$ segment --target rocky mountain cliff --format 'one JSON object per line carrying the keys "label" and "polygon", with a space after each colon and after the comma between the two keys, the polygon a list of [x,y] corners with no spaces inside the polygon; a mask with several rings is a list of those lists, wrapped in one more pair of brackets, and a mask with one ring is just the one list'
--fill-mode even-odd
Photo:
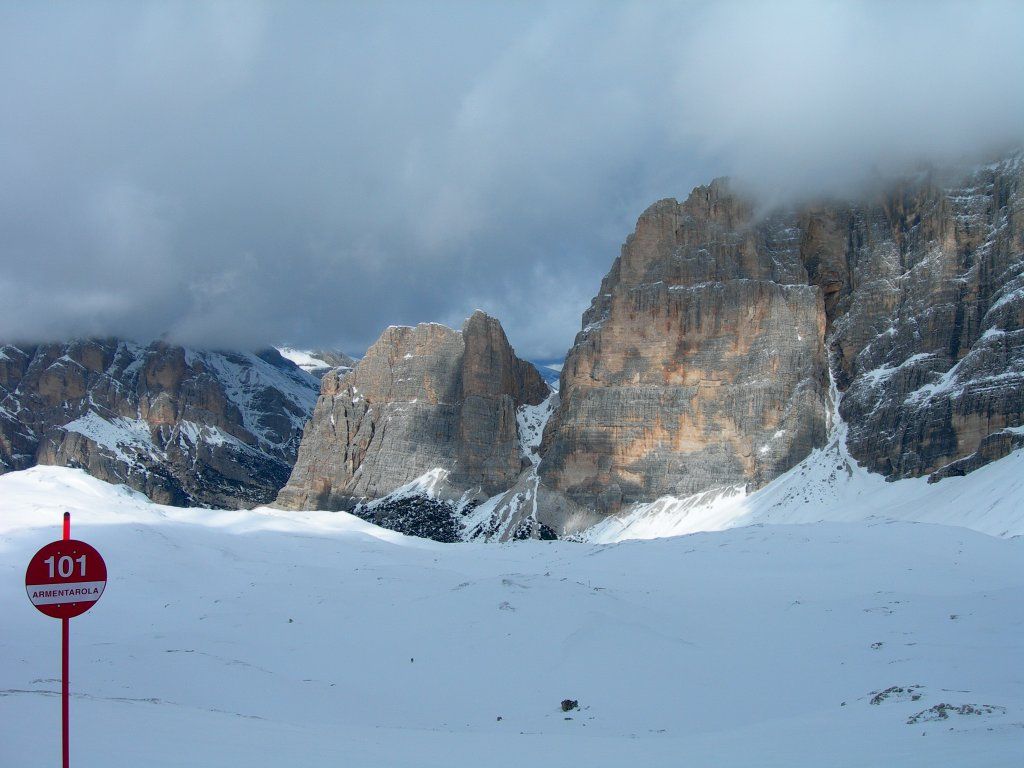
{"label": "rocky mountain cliff", "polygon": [[112,339],[75,341],[67,344],[0,346],[0,472],[23,469],[38,463],[82,468],[103,480],[130,485],[161,503],[235,508],[268,503],[285,483],[295,459],[303,427],[315,402],[319,382],[272,350],[257,354],[199,351],[157,343],[146,346]]}
{"label": "rocky mountain cliff", "polygon": [[666,199],[645,211],[584,317],[584,326],[566,360],[561,376],[561,404],[546,432],[539,475],[546,487],[562,493],[582,507],[609,514],[628,504],[665,495],[686,495],[717,486],[766,482],[795,464],[825,439],[827,368],[824,340],[826,317],[821,292],[811,285],[800,258],[798,233],[784,216],[757,221],[751,204],[731,194],[723,181],[695,191],[683,205]]}
{"label": "rocky mountain cliff", "polygon": [[1024,443],[1024,204],[1021,192],[1022,156],[1018,154],[966,173],[953,182],[930,171],[864,201],[825,204],[764,214],[722,179],[696,189],[684,203],[664,199],[644,212],[593,301],[562,371],[559,406],[543,438],[539,495],[549,523],[563,531],[586,522],[588,510],[607,515],[630,503],[731,485],[761,486],[802,459],[826,438],[829,363],[842,393],[841,414],[849,424],[849,452],[868,468],[892,478],[931,474],[933,479],[967,471]]}
{"label": "rocky mountain cliff", "polygon": [[461,332],[436,324],[388,328],[351,372],[332,371],[325,374],[313,417],[305,431],[294,471],[276,503],[284,508],[353,509],[425,477],[431,477],[428,495],[446,500],[481,500],[508,488],[530,462],[523,452],[516,417],[518,407],[542,402],[550,391],[533,366],[516,357],[498,321],[478,311],[465,322]]}
{"label": "rocky mountain cliff", "polygon": [[323,377],[319,383],[274,350],[259,354],[201,352],[158,344],[143,347],[115,340],[0,348],[0,472],[41,462],[81,467],[103,479],[130,484],[157,501],[230,507],[275,502],[287,508],[347,509],[390,528],[444,540],[565,536],[639,503],[730,487],[760,488],[825,444],[837,396],[850,457],[887,479],[927,476],[934,480],[971,471],[1024,444],[1024,155],[1018,154],[958,173],[927,171],[863,198],[766,211],[724,179],[695,189],[685,201],[663,200],[645,210],[601,285],[561,370],[560,392],[554,395],[534,366],[517,358],[497,320],[477,311],[459,331],[435,324],[388,328],[358,364],[349,357],[284,350],[291,359]]}
{"label": "rocky mountain cliff", "polygon": [[970,470],[1024,443],[1019,429],[1024,422],[1024,156],[1019,154],[973,171],[951,184],[925,174],[867,205],[804,213],[805,258],[812,280],[825,291],[831,330],[828,340],[835,353],[837,378],[844,391],[840,412],[849,425],[849,450],[860,463],[891,478],[931,475],[933,479]]}

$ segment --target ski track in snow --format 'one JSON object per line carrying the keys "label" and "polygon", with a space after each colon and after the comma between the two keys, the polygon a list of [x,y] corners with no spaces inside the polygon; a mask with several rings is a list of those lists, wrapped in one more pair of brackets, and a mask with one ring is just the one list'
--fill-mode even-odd
{"label": "ski track in snow", "polygon": [[[1000,539],[957,527],[884,521],[754,526],[659,540],[604,544],[560,542],[443,545],[387,532],[345,513],[182,509],[152,504],[136,492],[99,482],[78,470],[40,466],[0,478],[0,600],[7,610],[0,640],[0,766],[51,766],[59,761],[59,624],[34,611],[23,592],[22,573],[32,552],[58,535],[61,511],[72,510],[74,535],[95,545],[106,558],[111,578],[98,606],[72,622],[72,754],[76,766],[448,766],[987,766],[1018,766],[1024,726],[1024,539]],[[581,709],[563,714],[558,703],[578,698]]]}

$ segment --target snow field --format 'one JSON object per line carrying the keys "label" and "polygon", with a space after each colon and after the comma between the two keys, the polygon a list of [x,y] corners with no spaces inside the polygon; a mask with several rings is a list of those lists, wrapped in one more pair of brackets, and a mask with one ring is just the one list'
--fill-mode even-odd
{"label": "snow field", "polygon": [[[74,470],[40,467],[0,478],[0,599],[7,610],[0,639],[0,764],[28,768],[56,763],[59,742],[59,624],[34,611],[23,592],[23,571],[33,551],[59,535],[60,512],[71,509],[75,536],[96,545],[107,561],[111,580],[99,605],[72,623],[72,741],[75,766],[556,766],[716,766],[1019,765],[1024,724],[1024,540],[992,538],[963,528],[886,521],[755,526],[675,538],[608,545],[544,542],[441,545],[384,531],[344,513],[229,512],[163,507]],[[909,725],[908,719],[941,703],[1002,708]],[[869,703],[880,691],[913,686],[920,699],[889,693],[878,705]],[[582,709],[563,714],[559,701],[578,698]]]}

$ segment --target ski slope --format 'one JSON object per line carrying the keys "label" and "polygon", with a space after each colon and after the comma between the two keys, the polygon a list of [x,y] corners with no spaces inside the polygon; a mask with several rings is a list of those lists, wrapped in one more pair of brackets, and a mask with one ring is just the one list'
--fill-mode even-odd
{"label": "ski slope", "polygon": [[[0,604],[5,608],[0,644],[0,765],[33,768],[59,762],[59,623],[36,612],[23,593],[23,569],[37,547],[59,536],[61,511],[72,510],[74,534],[96,546],[106,558],[111,581],[96,608],[72,622],[72,762],[78,768],[117,766],[359,766],[589,766],[1020,766],[1024,729],[1024,538],[999,538],[958,527],[883,521],[752,526],[666,539],[611,544],[543,542],[442,545],[385,531],[344,513],[180,509],[155,505],[130,490],[102,483],[77,470],[40,467],[0,477]],[[559,702],[576,698],[582,708],[563,714]]]}

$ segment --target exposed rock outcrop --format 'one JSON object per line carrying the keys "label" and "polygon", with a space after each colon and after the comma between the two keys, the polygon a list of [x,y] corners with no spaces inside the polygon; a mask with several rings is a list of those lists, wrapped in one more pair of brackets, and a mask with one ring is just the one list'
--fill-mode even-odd
{"label": "exposed rock outcrop", "polygon": [[608,514],[636,501],[648,501],[662,495],[683,495],[725,485],[762,485],[801,460],[826,434],[827,361],[824,344],[825,310],[820,289],[810,285],[800,257],[799,233],[785,216],[758,219],[749,203],[731,193],[724,180],[695,190],[684,204],[666,199],[650,207],[641,217],[584,317],[584,326],[561,371],[560,406],[545,432],[540,475],[545,488],[563,494],[582,508]]}
{"label": "exposed rock outcrop", "polygon": [[354,509],[361,503],[380,498],[432,472],[441,472],[430,492],[441,498],[483,499],[508,488],[530,462],[522,453],[515,413],[520,406],[541,403],[550,391],[533,366],[516,357],[498,321],[478,311],[465,322],[461,332],[436,324],[388,328],[349,374],[333,370],[323,377],[320,397],[300,447],[298,460],[286,487],[281,492],[276,503],[285,508]]}
{"label": "exposed rock outcrop", "polygon": [[805,256],[812,278],[829,292],[831,340],[840,385],[846,388],[840,412],[849,425],[849,452],[868,468],[892,478],[960,473],[1003,455],[1020,442],[998,434],[1024,424],[1024,158],[1019,154],[969,172],[959,182],[943,182],[933,172],[911,181],[869,205],[805,213]]}
{"label": "exposed rock outcrop", "polygon": [[285,351],[322,378],[316,401],[317,382],[274,351],[253,354],[202,352],[159,344],[143,347],[115,340],[0,347],[0,472],[45,463],[82,467],[104,479],[127,483],[160,502],[235,507],[276,501],[286,508],[348,509],[389,527],[438,539],[547,537],[572,533],[633,504],[732,486],[762,487],[825,442],[830,413],[829,373],[843,396],[839,404],[850,454],[865,467],[893,479],[928,475],[933,481],[969,472],[1024,445],[1024,155],[1017,153],[995,163],[956,173],[928,171],[869,197],[765,212],[722,179],[697,189],[683,202],[661,200],[644,212],[595,296],[562,369],[559,399],[532,366],[516,357],[498,321],[478,311],[458,331],[435,324],[388,328],[360,362],[329,353]]}
{"label": "exposed rock outcrop", "polygon": [[315,402],[318,382],[271,349],[257,354],[202,351],[155,343],[145,347],[114,339],[0,347],[0,472],[21,469],[40,463],[82,468],[103,480],[130,485],[160,503],[236,508],[268,503],[285,483],[295,459],[302,428]]}
{"label": "exposed rock outcrop", "polygon": [[729,485],[761,486],[800,460],[824,439],[828,412],[826,349],[831,356],[852,456],[872,470],[892,477],[962,474],[1019,446],[1024,415],[1024,207],[1021,189],[1023,158],[1020,154],[956,175],[925,172],[869,199],[760,213],[722,179],[695,190],[683,204],[665,199],[643,213],[593,301],[561,374],[561,404],[545,432],[537,491],[545,519],[564,532],[631,503]]}

